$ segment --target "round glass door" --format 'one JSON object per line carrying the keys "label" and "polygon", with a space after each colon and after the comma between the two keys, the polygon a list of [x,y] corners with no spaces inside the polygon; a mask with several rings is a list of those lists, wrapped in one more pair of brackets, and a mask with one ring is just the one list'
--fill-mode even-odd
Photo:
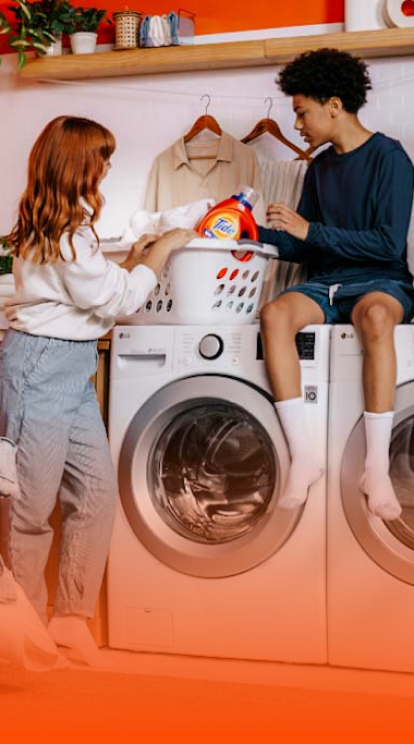
{"label": "round glass door", "polygon": [[276,487],[276,463],[270,438],[259,422],[248,413],[234,405],[213,401],[204,405],[193,404],[170,420],[154,444],[149,459],[149,494],[159,512],[172,529],[185,537],[207,544],[216,544],[237,539],[251,531],[269,507]]}
{"label": "round glass door", "polygon": [[399,541],[414,552],[414,405],[411,411],[406,411],[406,416],[393,430],[390,448],[390,474],[395,491],[402,508],[401,518],[388,523],[388,528]]}
{"label": "round glass door", "polygon": [[359,481],[362,476],[366,449],[364,422],[362,416],[355,427],[345,449],[341,473],[341,492],[344,511],[350,526],[357,540],[369,555],[385,570],[407,583],[414,584],[414,388],[414,382],[398,387],[396,394],[394,425],[390,446],[390,476],[397,496],[402,507],[402,516],[397,520],[386,522],[368,512],[365,496],[359,488]]}
{"label": "round glass door", "polygon": [[282,546],[292,532],[301,514],[302,508],[292,513],[276,510],[277,500],[285,479],[289,463],[288,450],[272,403],[265,393],[241,380],[225,377],[201,375],[176,381],[159,390],[135,415],[127,431],[121,451],[119,469],[121,499],[126,516],[137,537],[155,557],[179,571],[199,576],[226,576],[246,571],[266,559]]}

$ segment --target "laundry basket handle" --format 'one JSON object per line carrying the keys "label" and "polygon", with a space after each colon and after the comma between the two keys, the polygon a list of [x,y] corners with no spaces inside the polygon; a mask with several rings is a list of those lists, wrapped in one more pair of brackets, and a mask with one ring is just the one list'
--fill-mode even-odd
{"label": "laundry basket handle", "polygon": [[249,251],[271,258],[278,258],[279,254],[277,247],[272,245],[262,243],[246,239],[242,239],[237,241],[223,239],[219,240],[215,238],[195,238],[188,243],[183,249],[198,249],[216,251],[240,251],[242,250]]}
{"label": "laundry basket handle", "polygon": [[258,242],[260,241],[253,241],[246,239],[243,239],[236,241],[239,248],[244,248],[247,250],[251,250],[259,254],[275,259],[279,257],[279,253],[278,248],[274,245]]}

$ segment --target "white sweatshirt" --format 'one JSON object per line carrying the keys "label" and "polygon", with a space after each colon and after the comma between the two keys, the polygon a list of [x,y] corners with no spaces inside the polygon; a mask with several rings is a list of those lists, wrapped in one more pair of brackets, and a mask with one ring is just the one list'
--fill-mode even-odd
{"label": "white sweatshirt", "polygon": [[73,261],[67,236],[62,237],[60,245],[64,258],[52,263],[40,264],[18,258],[14,259],[13,266],[16,288],[14,296],[5,302],[6,318],[11,328],[31,334],[71,340],[90,340],[99,338],[114,326],[116,318],[134,313],[144,302],[157,283],[155,272],[143,265],[137,266],[130,272],[107,260],[98,246],[92,230],[86,226],[81,226],[74,235],[73,241],[77,258]]}

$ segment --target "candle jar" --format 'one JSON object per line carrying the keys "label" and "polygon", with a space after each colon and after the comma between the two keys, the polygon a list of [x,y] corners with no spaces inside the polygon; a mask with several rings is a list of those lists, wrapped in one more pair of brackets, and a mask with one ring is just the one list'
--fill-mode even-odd
{"label": "candle jar", "polygon": [[129,9],[127,10],[113,12],[113,18],[116,25],[115,50],[121,50],[135,48],[138,46],[138,35],[139,25],[141,17],[141,13]]}

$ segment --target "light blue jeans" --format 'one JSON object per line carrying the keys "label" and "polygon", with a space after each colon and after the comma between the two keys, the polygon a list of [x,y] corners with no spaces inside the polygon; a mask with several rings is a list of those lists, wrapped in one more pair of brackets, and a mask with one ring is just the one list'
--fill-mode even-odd
{"label": "light blue jeans", "polygon": [[13,574],[42,618],[46,621],[47,591],[44,573],[53,535],[49,518],[59,497],[61,507],[62,527],[59,570],[54,610],[55,615],[74,614],[93,617],[106,562],[118,493],[118,487],[94,387],[90,379],[97,368],[97,341],[70,341],[30,335],[9,329],[0,348],[0,435],[11,439],[18,445],[17,468],[21,497],[13,500],[10,543]]}

